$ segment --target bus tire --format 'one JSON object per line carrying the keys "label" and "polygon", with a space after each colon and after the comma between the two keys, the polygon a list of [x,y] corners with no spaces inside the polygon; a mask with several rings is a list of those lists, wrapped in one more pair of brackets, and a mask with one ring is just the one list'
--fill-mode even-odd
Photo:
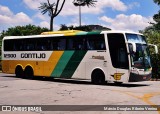
{"label": "bus tire", "polygon": [[97,85],[101,85],[105,83],[105,76],[102,70],[98,69],[97,69],[93,71],[91,77],[91,81],[92,83]]}
{"label": "bus tire", "polygon": [[18,77],[19,78],[24,76],[24,72],[21,66],[17,66],[15,70],[15,74],[17,78]]}
{"label": "bus tire", "polygon": [[33,79],[34,77],[34,75],[32,67],[28,66],[27,66],[24,71],[25,78],[28,79]]}

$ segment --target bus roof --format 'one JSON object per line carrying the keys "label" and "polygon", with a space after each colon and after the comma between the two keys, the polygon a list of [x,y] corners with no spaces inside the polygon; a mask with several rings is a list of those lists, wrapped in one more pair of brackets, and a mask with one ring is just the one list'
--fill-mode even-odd
{"label": "bus roof", "polygon": [[107,33],[124,33],[122,34],[128,33],[133,34],[144,35],[142,34],[137,32],[129,31],[116,30],[112,30],[108,31],[103,31],[101,32],[102,34]]}
{"label": "bus roof", "polygon": [[111,33],[125,33],[138,34],[142,35],[142,34],[131,31],[123,31],[117,30],[103,31],[93,31],[89,32],[78,30],[65,30],[63,31],[57,31],[45,32],[41,33],[41,35],[45,35],[58,34],[64,34],[65,36],[68,35],[82,35],[86,34],[84,35],[89,34],[96,34]]}
{"label": "bus roof", "polygon": [[85,35],[98,34],[113,33],[121,33],[125,34],[126,33],[137,34],[142,35],[142,34],[134,32],[126,31],[119,31],[115,30],[105,31],[93,31],[89,32],[77,30],[66,30],[64,31],[56,31],[48,32],[44,32],[39,35],[35,35],[21,36],[7,36],[3,38],[3,40],[6,39],[18,39],[29,38],[33,38],[46,37],[61,36],[66,36],[81,35]]}

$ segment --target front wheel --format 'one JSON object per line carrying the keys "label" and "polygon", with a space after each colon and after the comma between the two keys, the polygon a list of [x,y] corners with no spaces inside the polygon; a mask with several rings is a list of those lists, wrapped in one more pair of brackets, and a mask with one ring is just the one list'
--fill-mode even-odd
{"label": "front wheel", "polygon": [[103,72],[104,71],[98,70],[94,70],[96,71],[93,71],[91,78],[92,83],[97,85],[101,85],[105,83],[105,76]]}

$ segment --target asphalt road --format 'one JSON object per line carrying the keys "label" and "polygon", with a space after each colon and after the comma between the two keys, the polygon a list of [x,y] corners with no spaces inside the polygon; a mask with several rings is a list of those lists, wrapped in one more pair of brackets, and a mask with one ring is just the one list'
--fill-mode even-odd
{"label": "asphalt road", "polygon": [[126,83],[121,85],[117,85],[113,83],[109,83],[104,85],[93,85],[89,81],[75,80],[64,80],[56,79],[42,78],[38,78],[35,80],[17,78],[13,75],[11,75],[0,73],[0,105],[8,105],[6,106],[15,105],[66,105],[66,107],[69,105],[74,105],[73,107],[77,105],[85,106],[86,105],[95,105],[94,107],[90,107],[89,111],[82,111],[87,109],[80,108],[79,111],[45,111],[39,112],[41,111],[35,112],[13,112],[15,111],[10,112],[0,111],[0,114],[26,114],[30,113],[35,114],[67,114],[76,114],[74,113],[82,114],[86,113],[95,114],[107,113],[108,114],[129,114],[127,113],[136,114],[142,113],[147,114],[160,114],[160,111],[107,111],[99,111],[98,108],[96,112],[91,110],[96,110],[96,106],[103,105],[107,106],[110,105],[119,105],[117,106],[126,105],[145,105],[149,106],[154,105],[160,105],[160,81],[151,81],[131,83]]}

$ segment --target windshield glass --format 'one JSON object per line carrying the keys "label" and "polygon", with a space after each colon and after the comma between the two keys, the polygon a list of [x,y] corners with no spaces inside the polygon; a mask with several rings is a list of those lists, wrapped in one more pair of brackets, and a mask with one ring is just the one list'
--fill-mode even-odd
{"label": "windshield glass", "polygon": [[[129,44],[129,49],[131,57],[132,67],[135,67],[139,69],[145,69],[145,70],[149,68],[151,68],[150,59],[149,52],[147,44],[145,40],[145,37],[141,35],[133,34],[126,34],[127,39]],[[135,44],[136,50],[136,52],[133,52],[133,44]]]}

